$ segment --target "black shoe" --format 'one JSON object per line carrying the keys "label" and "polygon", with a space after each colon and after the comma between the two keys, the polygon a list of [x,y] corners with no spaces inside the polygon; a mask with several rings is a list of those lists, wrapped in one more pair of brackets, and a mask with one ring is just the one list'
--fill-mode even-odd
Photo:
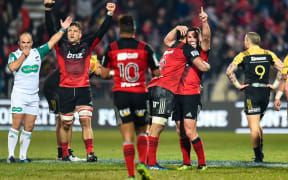
{"label": "black shoe", "polygon": [[12,156],[11,156],[7,159],[7,163],[15,163],[16,161],[14,157]]}
{"label": "black shoe", "polygon": [[98,159],[97,156],[94,155],[94,152],[90,152],[92,153],[87,154],[87,162],[97,162]]}
{"label": "black shoe", "polygon": [[58,150],[58,154],[56,160],[62,160],[62,148],[60,147],[58,147],[57,152]]}
{"label": "black shoe", "polygon": [[62,159],[62,161],[70,161],[70,160],[69,156],[64,156]]}
{"label": "black shoe", "polygon": [[254,158],[253,162],[258,163],[263,162],[263,159],[261,158]]}
{"label": "black shoe", "polygon": [[197,169],[200,170],[206,170],[207,168],[207,166],[205,165],[198,165]]}

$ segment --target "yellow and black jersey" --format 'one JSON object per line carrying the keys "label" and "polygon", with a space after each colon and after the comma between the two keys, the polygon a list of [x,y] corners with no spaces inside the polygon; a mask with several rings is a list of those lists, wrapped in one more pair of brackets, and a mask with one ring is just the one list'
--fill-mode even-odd
{"label": "yellow and black jersey", "polygon": [[[284,66],[283,64],[282,74],[286,74],[287,76],[288,72],[288,55],[287,55],[284,60]],[[288,79],[287,80],[288,82]]]}
{"label": "yellow and black jersey", "polygon": [[239,53],[234,59],[232,63],[233,63],[238,66],[242,67],[245,73],[245,82],[246,84],[257,83],[261,83],[268,84],[269,73],[270,69],[270,65],[274,65],[275,62],[279,60],[279,58],[272,52],[268,50],[263,49],[258,46],[253,46],[251,47],[245,51]]}

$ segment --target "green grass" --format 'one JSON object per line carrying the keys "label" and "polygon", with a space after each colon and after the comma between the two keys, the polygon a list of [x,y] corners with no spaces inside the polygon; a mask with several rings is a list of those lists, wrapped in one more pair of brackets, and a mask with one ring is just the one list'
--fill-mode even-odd
{"label": "green grass", "polygon": [[[8,155],[7,144],[7,139],[8,131],[0,131],[0,160],[0,179],[65,179],[125,179],[127,175],[125,164],[112,162],[123,158],[121,133],[116,130],[96,130],[94,133],[95,140],[94,141],[95,152],[102,163],[89,164],[85,163],[58,163],[51,161],[56,158],[56,143],[55,132],[51,131],[34,131],[32,135],[32,141],[29,149],[28,156],[32,159],[52,160],[49,162],[38,161],[28,164],[7,164],[3,159],[6,159]],[[199,134],[203,140],[205,149],[206,159],[208,163],[213,161],[214,165],[203,171],[197,171],[194,167],[192,171],[181,172],[175,171],[176,165],[165,165],[173,169],[168,171],[149,171],[154,179],[163,179],[168,180],[177,179],[181,180],[192,179],[259,179],[288,179],[288,157],[287,152],[288,148],[287,135],[264,135],[264,144],[265,162],[278,162],[285,163],[283,167],[255,167],[251,166],[247,162],[247,167],[223,166],[217,164],[218,161],[245,161],[250,162],[253,155],[249,134],[241,135],[230,132],[200,132]],[[169,163],[176,159],[180,163],[181,157],[178,138],[175,131],[165,131],[161,134],[158,152],[158,159],[163,160],[170,160]],[[81,136],[81,132],[73,132],[72,148],[78,157],[85,158],[85,148]],[[17,145],[15,154],[17,158],[19,151],[19,146]],[[193,149],[191,159],[197,160]],[[110,158],[112,163],[107,163]],[[137,175],[139,180],[141,178]]]}

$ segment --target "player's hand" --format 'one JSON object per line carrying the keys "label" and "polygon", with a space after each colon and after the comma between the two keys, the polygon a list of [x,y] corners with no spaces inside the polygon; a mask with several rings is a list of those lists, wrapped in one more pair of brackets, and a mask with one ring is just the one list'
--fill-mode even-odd
{"label": "player's hand", "polygon": [[30,52],[30,49],[28,47],[24,47],[24,50],[23,48],[22,52],[25,56],[25,57],[29,56]]}
{"label": "player's hand", "polygon": [[96,75],[101,75],[102,71],[102,67],[100,63],[97,63],[95,72],[93,73]]}
{"label": "player's hand", "polygon": [[237,89],[241,91],[243,90],[248,86],[250,85],[248,84],[241,84],[239,88]]}
{"label": "player's hand", "polygon": [[70,16],[68,16],[63,23],[62,18],[60,21],[61,27],[66,30],[70,25],[72,22],[72,17]]}
{"label": "player's hand", "polygon": [[200,19],[202,23],[207,22],[208,18],[208,17],[207,13],[204,12],[203,7],[201,7],[201,11],[199,15]]}
{"label": "player's hand", "polygon": [[44,0],[45,11],[46,10],[51,10],[55,4],[55,1],[53,0]]}
{"label": "player's hand", "polygon": [[269,89],[273,91],[274,90],[276,89],[272,86],[274,85],[268,84],[267,83],[267,87],[271,88]]}
{"label": "player's hand", "polygon": [[187,34],[188,28],[187,26],[176,26],[176,30],[180,32],[181,36],[185,36]]}
{"label": "player's hand", "polygon": [[279,111],[281,106],[281,102],[280,99],[275,99],[274,104],[274,110]]}
{"label": "player's hand", "polygon": [[107,11],[111,13],[112,17],[116,8],[116,4],[114,3],[108,2],[106,6]]}

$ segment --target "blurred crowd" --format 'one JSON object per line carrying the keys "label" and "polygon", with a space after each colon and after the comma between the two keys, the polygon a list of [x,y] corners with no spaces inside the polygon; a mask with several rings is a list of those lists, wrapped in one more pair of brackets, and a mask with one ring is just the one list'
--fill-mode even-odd
{"label": "blurred crowd", "polygon": [[[213,79],[213,82],[219,82],[219,76],[222,76],[228,64],[230,64],[236,54],[243,50],[243,41],[245,33],[252,31],[259,33],[262,38],[262,47],[270,50],[276,53],[279,58],[283,59],[287,53],[288,45],[288,28],[287,24],[288,20],[288,0],[231,0],[227,1],[219,0],[118,0],[116,12],[113,25],[106,34],[101,43],[94,49],[94,53],[101,57],[109,43],[119,38],[119,33],[117,29],[117,18],[120,13],[127,13],[133,15],[136,21],[137,31],[136,38],[148,42],[156,52],[158,59],[166,48],[163,44],[163,39],[168,32],[177,25],[198,26],[202,27],[198,15],[202,5],[209,18],[209,22],[212,32],[211,51],[209,57],[209,62],[212,68],[210,72],[205,75],[206,80]],[[44,43],[49,39],[46,31],[44,18],[37,27],[29,15],[28,9],[23,6],[26,0],[1,0],[0,3],[0,66],[1,70],[0,79],[2,86],[0,86],[0,97],[5,97],[9,96],[9,79],[14,78],[6,69],[7,61],[7,57],[11,51],[17,50],[17,36],[24,31],[29,31],[33,33],[34,45],[35,47]],[[70,14],[74,19],[80,21],[84,28],[84,34],[96,32],[106,15],[105,4],[108,0],[56,0],[55,12],[59,17],[63,18]],[[57,63],[52,52],[43,63],[40,77],[44,78],[50,72],[57,67]],[[226,88],[230,89],[228,82]],[[213,91],[214,85],[209,90]]]}

